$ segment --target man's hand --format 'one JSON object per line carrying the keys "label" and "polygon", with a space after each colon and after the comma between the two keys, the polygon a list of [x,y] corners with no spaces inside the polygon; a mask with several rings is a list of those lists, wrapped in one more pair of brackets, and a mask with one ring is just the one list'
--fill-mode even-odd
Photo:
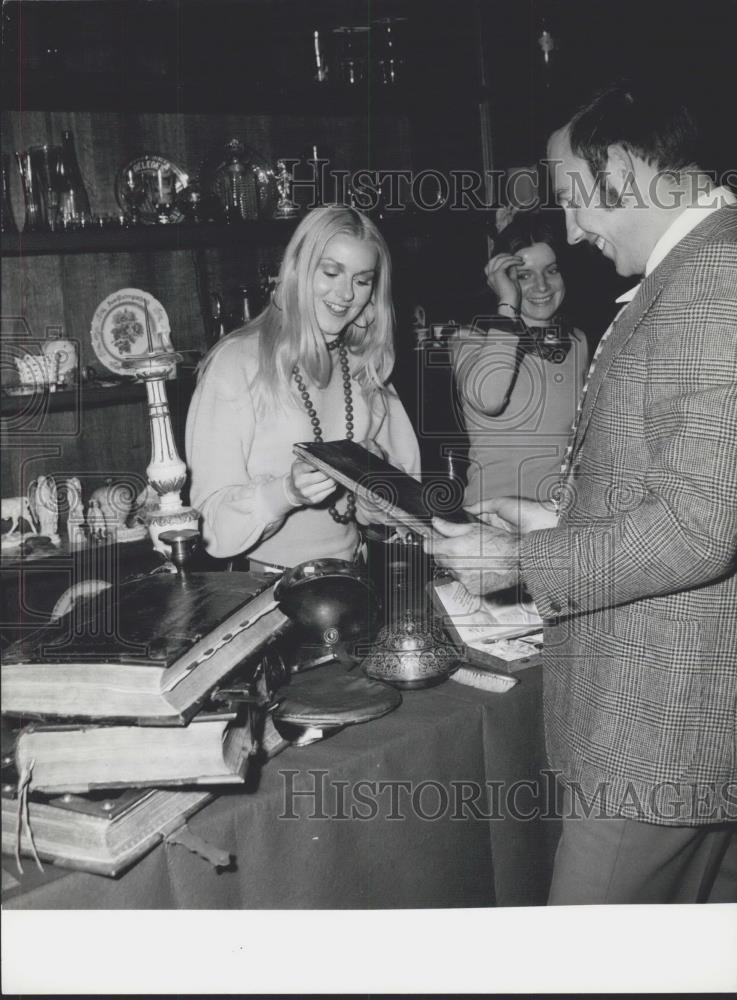
{"label": "man's hand", "polygon": [[519,577],[519,543],[517,537],[508,531],[489,526],[469,524],[455,524],[435,517],[432,523],[435,533],[430,540],[425,539],[425,545],[439,564],[451,571],[470,593],[479,595],[503,589],[516,583]]}
{"label": "man's hand", "polygon": [[524,536],[532,531],[556,527],[558,522],[558,515],[553,505],[515,497],[498,497],[480,501],[468,507],[469,513],[476,515],[485,524]]}

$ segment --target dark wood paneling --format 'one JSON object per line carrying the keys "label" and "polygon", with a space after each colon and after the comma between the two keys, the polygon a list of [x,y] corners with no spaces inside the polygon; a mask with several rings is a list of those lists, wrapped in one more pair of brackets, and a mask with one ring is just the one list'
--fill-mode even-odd
{"label": "dark wood paneling", "polygon": [[[167,4],[128,3],[124,15],[111,4],[11,5],[18,15],[2,38],[7,72],[6,106],[24,109],[2,112],[2,149],[5,154],[61,139],[62,131],[71,128],[94,215],[118,215],[114,179],[125,163],[148,152],[163,155],[192,175],[231,138],[238,137],[272,166],[279,157],[302,158],[314,145],[335,170],[480,167],[473,110],[473,56],[469,56],[468,19],[455,10],[453,18],[433,19],[427,8],[442,9],[443,3],[322,2],[169,4],[177,18],[156,20]],[[48,329],[80,341],[81,364],[99,367],[88,337],[95,308],[107,295],[123,287],[142,287],[162,302],[170,318],[174,346],[180,350],[205,350],[210,335],[201,307],[211,289],[222,295],[230,327],[241,310],[240,286],[253,283],[260,271],[274,274],[291,227],[262,241],[184,237],[181,249],[167,232],[163,244],[146,246],[134,232],[118,244],[102,230],[92,234],[103,245],[74,253],[73,241],[59,254],[47,245],[23,254],[23,239],[12,242],[3,264],[3,384],[12,377],[12,350],[44,337]],[[4,425],[3,495],[11,496],[41,472],[144,475],[150,452],[144,404],[128,402],[74,412],[53,412],[19,438],[9,417]],[[413,37],[412,68],[402,87],[384,91],[371,82],[356,88],[318,87],[311,80],[311,32],[395,13],[409,14]],[[425,218],[417,217],[424,238],[411,238],[412,226],[391,238],[395,266],[400,352],[412,350],[410,322],[414,303],[424,302],[436,318],[449,318],[442,296],[456,284],[454,270],[482,267],[482,245],[467,243],[459,253],[450,230],[429,236]],[[11,199],[16,220],[22,226],[25,211],[17,170],[12,162]],[[433,89],[430,103],[424,80],[447,84]],[[466,112],[459,113],[459,88],[465,88]],[[159,242],[161,228],[149,232]],[[183,407],[176,426],[183,428]]]}

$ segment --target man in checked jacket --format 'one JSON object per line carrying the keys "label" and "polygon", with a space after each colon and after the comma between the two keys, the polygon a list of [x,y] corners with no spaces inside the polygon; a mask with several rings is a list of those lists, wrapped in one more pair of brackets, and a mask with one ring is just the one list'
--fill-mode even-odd
{"label": "man in checked jacket", "polygon": [[737,901],[737,198],[703,171],[697,129],[689,112],[671,99],[618,86],[601,93],[549,139],[548,154],[557,200],[565,212],[569,243],[590,242],[614,263],[619,275],[645,275],[602,340],[590,370],[555,504],[544,498],[491,500],[472,508],[484,525],[458,526],[436,519],[432,553],[474,593],[490,592],[522,580],[545,620],[544,707],[548,757],[565,787],[563,831],[556,857],[549,903],[600,903]]}

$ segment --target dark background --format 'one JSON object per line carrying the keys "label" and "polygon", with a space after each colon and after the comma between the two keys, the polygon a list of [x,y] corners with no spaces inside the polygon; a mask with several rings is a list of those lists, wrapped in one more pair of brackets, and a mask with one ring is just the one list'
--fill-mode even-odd
{"label": "dark background", "polygon": [[[736,4],[733,0],[621,0],[616,4],[590,0],[306,0],[11,0],[3,5],[3,87],[5,107],[180,112],[284,111],[286,105],[309,114],[314,108],[311,33],[319,28],[329,61],[332,26],[361,25],[386,16],[407,17],[402,42],[406,59],[405,83],[397,103],[398,114],[408,109],[416,125],[412,149],[413,169],[481,168],[478,101],[488,103],[492,166],[497,169],[533,162],[544,153],[545,137],[594,89],[618,76],[635,73],[658,78],[686,91],[700,110],[711,141],[710,166],[721,173],[737,165],[737,129],[734,124]],[[594,342],[609,321],[611,293],[620,288],[607,263],[577,250],[569,299]],[[438,321],[463,311],[465,296],[484,289],[482,270],[466,273],[470,260],[450,245],[445,256],[437,255],[429,282],[429,305]],[[346,111],[345,94],[334,84],[319,95],[326,115]],[[538,40],[546,28],[555,42],[546,66]],[[358,87],[350,99],[371,105],[373,89]],[[371,162],[370,148],[366,162],[351,165],[383,167],[385,162]],[[492,231],[491,214],[481,224]],[[388,110],[374,99],[378,114]]]}
{"label": "dark background", "polygon": [[[237,135],[273,165],[279,156],[303,157],[314,142],[335,168],[352,171],[360,168],[482,172],[535,164],[544,153],[546,136],[594,89],[624,74],[645,75],[687,92],[699,112],[708,140],[708,165],[720,174],[737,166],[737,132],[734,112],[737,5],[733,0],[621,0],[616,4],[595,0],[169,0],[7,0],[2,13],[3,154],[60,138],[61,129],[71,127],[95,213],[117,212],[113,181],[124,163],[147,152],[165,155],[192,174],[229,139]],[[274,274],[291,225],[279,223],[268,232],[214,233],[212,240],[186,236],[156,251],[152,243],[85,254],[46,247],[42,255],[25,254],[23,236],[17,237],[15,255],[3,260],[3,317],[20,317],[34,338],[54,324],[80,341],[84,364],[97,364],[89,344],[90,321],[98,302],[120,286],[152,289],[169,313],[176,347],[204,351],[212,340],[207,293],[215,289],[224,301],[227,329],[237,325],[242,288],[264,270]],[[429,323],[467,320],[492,303],[482,274],[494,232],[495,202],[473,211],[401,211],[376,217],[392,251],[397,322],[397,384],[435,466],[437,448],[459,432],[446,401],[450,399],[449,365],[419,366],[411,317],[421,304]],[[141,412],[86,409],[80,434],[70,414],[56,416],[53,430],[65,434],[58,457],[48,462],[41,434],[34,436],[46,472],[94,470],[102,477],[145,468],[149,445]],[[382,87],[369,51],[367,80],[351,88],[336,80],[333,27],[368,24],[386,16],[406,18],[397,26],[405,64],[397,87]],[[566,309],[595,346],[617,308],[613,299],[633,282],[617,278],[610,263],[586,244],[565,253]],[[8,496],[37,474],[25,445],[21,460],[3,464]],[[331,73],[327,85],[314,83],[312,32],[318,29]],[[16,172],[10,184],[15,217],[22,222],[23,206]],[[540,44],[542,30],[550,31],[554,47],[546,65]]]}

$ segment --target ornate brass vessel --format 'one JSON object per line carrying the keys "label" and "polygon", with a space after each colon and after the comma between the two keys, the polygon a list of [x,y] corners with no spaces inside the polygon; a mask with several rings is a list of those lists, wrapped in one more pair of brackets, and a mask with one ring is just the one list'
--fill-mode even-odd
{"label": "ornate brass vessel", "polygon": [[377,639],[362,665],[367,676],[384,681],[396,687],[405,689],[430,687],[446,680],[458,666],[458,655],[439,626],[430,618],[418,617],[411,611],[405,611],[398,619],[385,626],[379,631]]}

